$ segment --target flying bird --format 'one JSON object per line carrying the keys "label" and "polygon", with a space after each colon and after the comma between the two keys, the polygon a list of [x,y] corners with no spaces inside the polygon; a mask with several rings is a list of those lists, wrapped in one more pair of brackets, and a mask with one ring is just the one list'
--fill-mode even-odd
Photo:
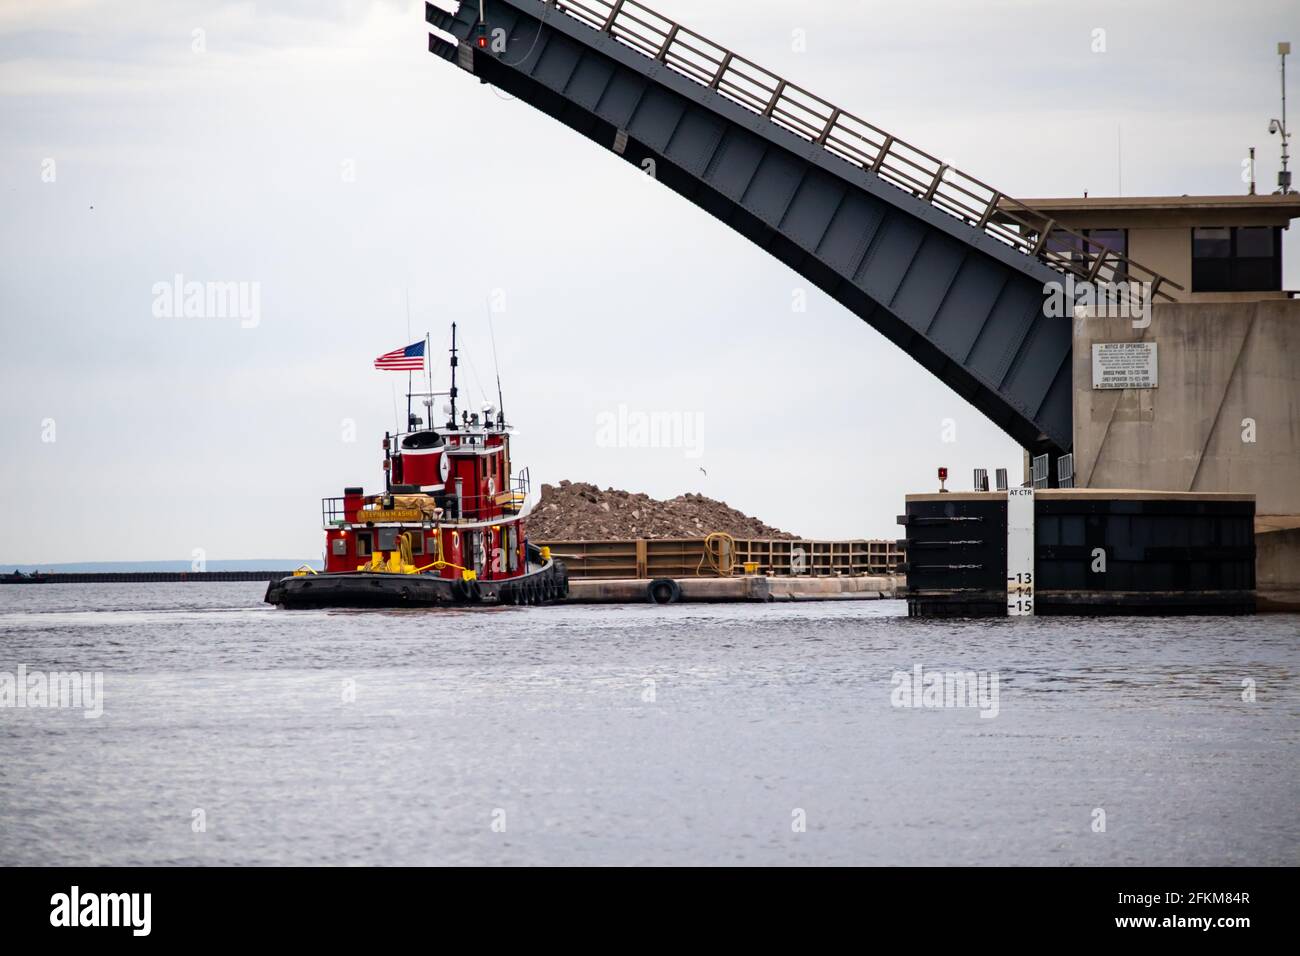
{"label": "flying bird", "polygon": [[698,470],[707,477],[708,473],[701,465]]}

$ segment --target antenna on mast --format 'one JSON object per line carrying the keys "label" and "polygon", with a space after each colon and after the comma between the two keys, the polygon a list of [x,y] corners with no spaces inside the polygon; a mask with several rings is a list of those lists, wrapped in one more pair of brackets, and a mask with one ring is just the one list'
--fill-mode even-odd
{"label": "antenna on mast", "polygon": [[504,406],[497,352],[495,341],[491,304],[489,302],[488,315],[488,319],[490,338],[494,363],[494,368],[498,393],[498,420],[503,426],[505,421],[504,410]]}

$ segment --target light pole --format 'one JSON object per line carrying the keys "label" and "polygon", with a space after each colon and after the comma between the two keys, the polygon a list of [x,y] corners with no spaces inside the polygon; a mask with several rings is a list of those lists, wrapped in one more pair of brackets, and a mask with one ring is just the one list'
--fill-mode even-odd
{"label": "light pole", "polygon": [[1289,41],[1280,41],[1277,46],[1278,53],[1281,59],[1281,80],[1282,108],[1281,119],[1271,119],[1269,127],[1270,134],[1279,134],[1281,138],[1281,167],[1278,174],[1278,194],[1291,194],[1291,174],[1288,168],[1289,157],[1288,146],[1289,133],[1286,124],[1286,57],[1291,51]]}

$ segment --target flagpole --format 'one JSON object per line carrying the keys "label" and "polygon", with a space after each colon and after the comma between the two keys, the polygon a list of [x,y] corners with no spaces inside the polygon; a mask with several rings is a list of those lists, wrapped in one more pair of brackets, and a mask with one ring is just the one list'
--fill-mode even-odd
{"label": "flagpole", "polygon": [[[411,396],[412,374],[408,369],[408,388],[407,392],[408,406],[407,417],[405,427],[409,430],[411,426],[410,422],[411,416]],[[411,328],[409,294],[409,288],[405,291],[406,307],[407,331],[407,338],[409,342]]]}

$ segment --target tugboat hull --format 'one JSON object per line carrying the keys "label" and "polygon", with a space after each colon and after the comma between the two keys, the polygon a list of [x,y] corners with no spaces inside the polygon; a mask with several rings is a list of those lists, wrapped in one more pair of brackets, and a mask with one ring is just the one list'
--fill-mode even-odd
{"label": "tugboat hull", "polygon": [[553,560],[524,576],[501,581],[454,580],[426,574],[401,574],[366,572],[316,574],[284,578],[270,583],[265,596],[266,603],[290,609],[335,608],[366,608],[465,607],[496,604],[533,605],[558,603],[568,594],[567,573],[562,562]]}

